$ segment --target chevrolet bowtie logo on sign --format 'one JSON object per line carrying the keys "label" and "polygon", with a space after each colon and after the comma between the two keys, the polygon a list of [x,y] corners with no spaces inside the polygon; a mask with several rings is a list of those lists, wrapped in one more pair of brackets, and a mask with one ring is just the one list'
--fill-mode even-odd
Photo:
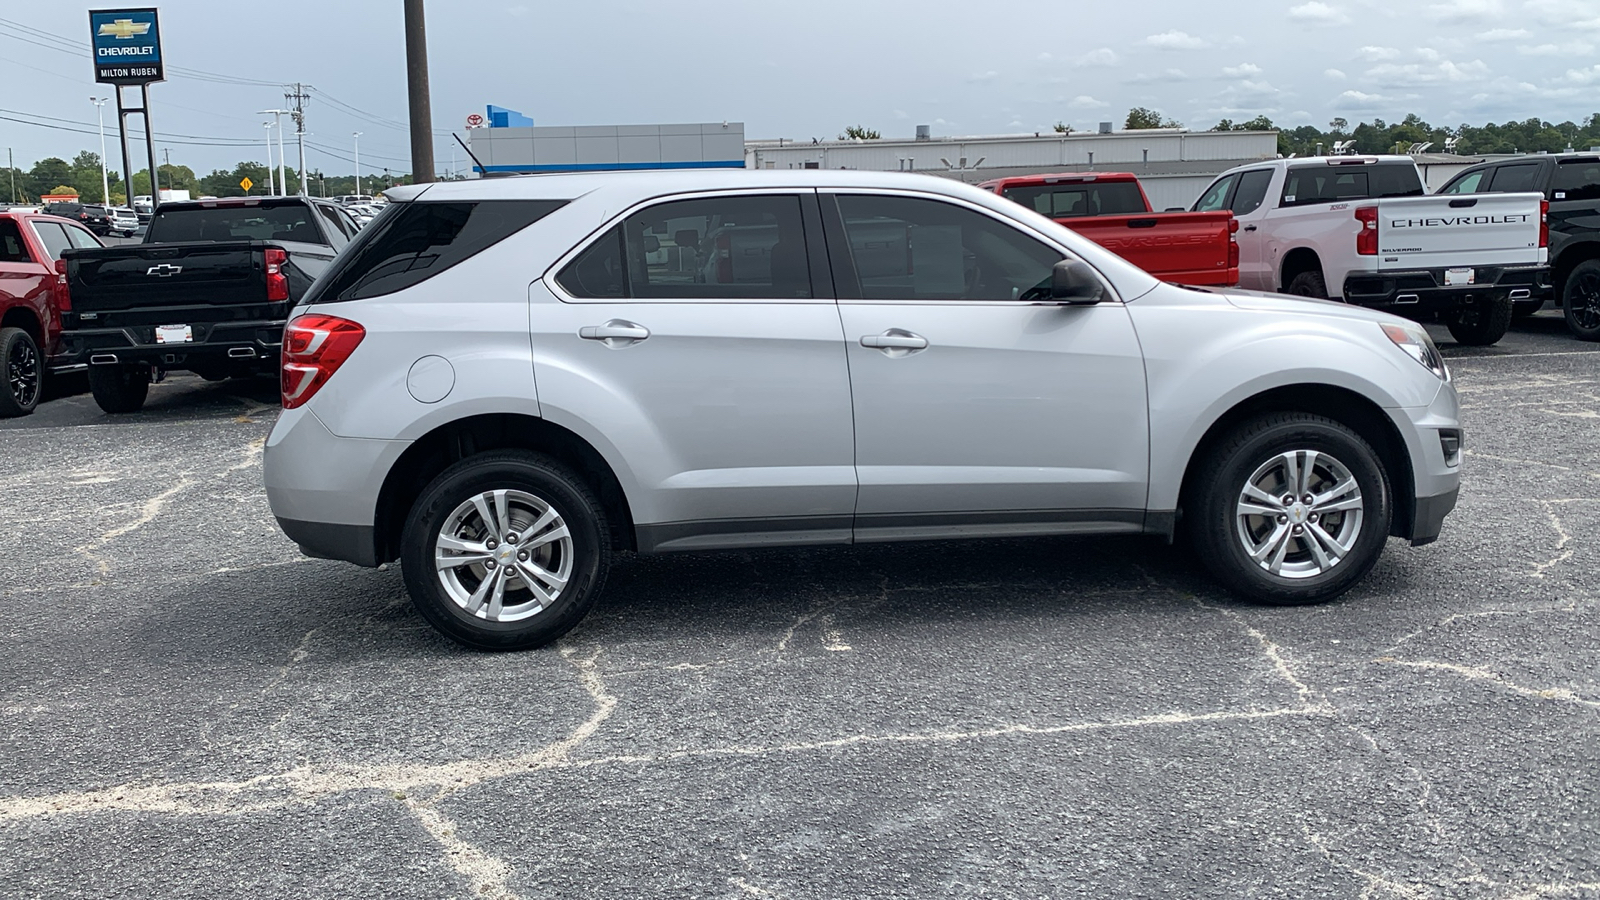
{"label": "chevrolet bowtie logo on sign", "polygon": [[161,53],[157,9],[90,10],[91,35],[97,82],[114,84],[144,84],[164,80],[164,65]]}
{"label": "chevrolet bowtie logo on sign", "polygon": [[109,23],[101,24],[98,29],[97,36],[113,36],[119,39],[126,40],[136,36],[148,34],[153,24],[149,22],[142,22],[136,23],[129,19],[118,19]]}
{"label": "chevrolet bowtie logo on sign", "polygon": [[147,275],[161,277],[169,277],[177,275],[183,271],[183,267],[164,263],[160,265],[151,267],[147,271]]}

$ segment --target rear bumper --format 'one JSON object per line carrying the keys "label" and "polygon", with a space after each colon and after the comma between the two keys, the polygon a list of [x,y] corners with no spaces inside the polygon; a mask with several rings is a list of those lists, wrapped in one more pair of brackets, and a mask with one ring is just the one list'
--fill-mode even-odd
{"label": "rear bumper", "polygon": [[1470,285],[1445,285],[1445,269],[1353,274],[1347,276],[1343,288],[1343,298],[1350,303],[1403,315],[1423,314],[1454,310],[1475,302],[1487,302],[1490,298],[1507,295],[1517,302],[1538,296],[1541,290],[1548,291],[1549,266],[1477,267],[1475,282]]}
{"label": "rear bumper", "polygon": [[179,369],[196,364],[249,364],[255,361],[271,367],[277,363],[286,319],[270,319],[192,324],[193,341],[181,343],[156,343],[154,325],[75,329],[62,334],[63,352],[56,361],[60,365],[143,363]]}

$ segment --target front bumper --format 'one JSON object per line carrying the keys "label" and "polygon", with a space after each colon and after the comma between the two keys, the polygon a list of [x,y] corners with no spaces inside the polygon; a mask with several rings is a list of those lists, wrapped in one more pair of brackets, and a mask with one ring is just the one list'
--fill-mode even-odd
{"label": "front bumper", "polygon": [[1445,285],[1445,269],[1352,274],[1347,277],[1343,286],[1343,297],[1347,302],[1406,316],[1453,311],[1470,304],[1489,301],[1498,296],[1509,295],[1515,302],[1537,296],[1542,286],[1548,291],[1549,266],[1516,266],[1511,267],[1480,267],[1475,270],[1475,282],[1470,285]]}
{"label": "front bumper", "polygon": [[1431,543],[1439,537],[1445,516],[1456,506],[1460,485],[1460,473],[1465,437],[1460,418],[1458,394],[1452,384],[1441,384],[1439,392],[1427,407],[1395,408],[1387,410],[1397,431],[1404,441],[1411,468],[1411,489],[1409,493],[1397,492],[1392,534],[1416,545]]}
{"label": "front bumper", "polygon": [[1436,540],[1442,531],[1444,517],[1454,509],[1457,503],[1459,492],[1459,487],[1444,494],[1415,498],[1411,519],[1410,535],[1402,535],[1409,538],[1413,546],[1425,545]]}
{"label": "front bumper", "polygon": [[276,366],[286,319],[192,323],[194,341],[181,343],[156,343],[154,325],[75,329],[62,334],[63,351],[59,359],[61,365],[120,363],[145,363],[179,370],[197,364],[248,364],[255,360],[268,367]]}

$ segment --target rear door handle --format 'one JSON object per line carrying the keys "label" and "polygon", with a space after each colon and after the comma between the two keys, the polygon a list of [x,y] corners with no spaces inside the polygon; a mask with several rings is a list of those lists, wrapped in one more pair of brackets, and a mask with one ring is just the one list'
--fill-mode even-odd
{"label": "rear door handle", "polygon": [[614,319],[598,326],[584,326],[578,331],[581,339],[599,341],[612,348],[625,347],[642,341],[650,337],[651,332],[643,326],[624,320]]}
{"label": "rear door handle", "polygon": [[879,335],[865,335],[858,340],[864,348],[883,350],[889,356],[903,356],[909,353],[925,349],[929,346],[928,340],[920,335],[901,329],[891,329]]}

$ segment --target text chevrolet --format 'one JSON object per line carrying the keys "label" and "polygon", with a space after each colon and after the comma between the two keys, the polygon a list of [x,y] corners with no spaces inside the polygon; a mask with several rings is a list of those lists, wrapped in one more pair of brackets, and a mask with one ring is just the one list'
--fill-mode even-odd
{"label": "text chevrolet", "polygon": [[283,409],[264,450],[266,491],[282,530],[308,554],[371,566],[398,559],[418,610],[445,634],[472,646],[502,650],[546,644],[574,626],[595,603],[613,554],[1048,534],[1187,533],[1215,575],[1238,594],[1268,603],[1316,603],[1346,592],[1374,566],[1389,536],[1432,542],[1457,498],[1462,433],[1451,376],[1421,326],[1383,313],[1325,301],[1169,286],[1051,220],[992,193],[944,179],[876,172],[736,172],[551,175],[403,187],[296,307],[283,338]]}

